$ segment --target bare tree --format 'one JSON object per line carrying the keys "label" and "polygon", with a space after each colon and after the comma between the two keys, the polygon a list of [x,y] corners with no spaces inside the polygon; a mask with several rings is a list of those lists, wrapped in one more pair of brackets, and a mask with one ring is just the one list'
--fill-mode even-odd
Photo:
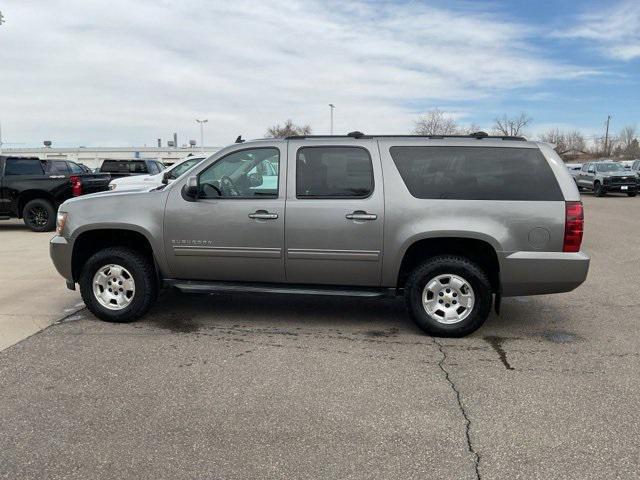
{"label": "bare tree", "polygon": [[539,136],[539,140],[555,145],[556,152],[564,158],[575,156],[578,153],[586,153],[586,143],[583,135],[579,131],[575,130],[565,132],[557,128],[552,128]]}
{"label": "bare tree", "polygon": [[299,126],[294,124],[291,119],[288,119],[284,125],[282,126],[278,124],[268,128],[266,134],[265,132],[265,137],[270,138],[285,138],[291,136],[296,136],[309,135],[312,131],[310,125]]}
{"label": "bare tree", "polygon": [[414,133],[418,135],[450,135],[457,134],[459,130],[458,126],[454,119],[448,116],[442,111],[437,108],[428,112],[415,121]]}
{"label": "bare tree", "polygon": [[549,143],[554,145],[554,149],[560,154],[565,153],[568,149],[565,133],[557,128],[552,128],[547,131],[539,136],[539,139],[544,142]]}
{"label": "bare tree", "polygon": [[637,138],[637,129],[635,125],[626,125],[622,130],[619,135],[618,139],[620,151],[620,156],[628,158],[634,158],[636,153],[632,150],[634,150],[634,139],[637,145],[636,136]]}
{"label": "bare tree", "polygon": [[495,119],[493,129],[497,134],[507,136],[519,136],[524,134],[524,130],[530,123],[532,119],[526,113],[522,113],[515,117],[508,117],[506,114]]}
{"label": "bare tree", "polygon": [[567,146],[567,150],[573,150],[579,152],[586,152],[586,142],[583,134],[576,130],[572,130],[565,134],[565,139]]}

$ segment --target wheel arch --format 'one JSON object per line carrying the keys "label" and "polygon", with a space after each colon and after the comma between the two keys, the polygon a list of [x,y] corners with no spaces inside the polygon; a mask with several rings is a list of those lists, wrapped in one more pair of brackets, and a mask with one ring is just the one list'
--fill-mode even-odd
{"label": "wheel arch", "polygon": [[27,203],[33,200],[40,199],[50,202],[56,211],[58,204],[53,196],[48,192],[44,190],[31,189],[23,192],[18,196],[17,203],[17,214],[18,218],[23,218],[23,210]]}
{"label": "wheel arch", "polygon": [[493,292],[500,292],[500,264],[497,253],[496,242],[488,237],[472,236],[449,236],[418,238],[414,239],[407,244],[397,271],[396,282],[396,288],[403,288],[410,272],[415,266],[426,259],[439,255],[457,255],[467,258],[475,263],[487,273]]}
{"label": "wheel arch", "polygon": [[139,252],[150,257],[153,261],[157,277],[159,278],[159,268],[156,254],[153,249],[152,243],[148,235],[134,228],[123,228],[105,227],[84,230],[77,235],[73,243],[72,260],[72,275],[75,282],[79,280],[80,274],[85,262],[95,253],[105,248],[112,247],[125,247]]}

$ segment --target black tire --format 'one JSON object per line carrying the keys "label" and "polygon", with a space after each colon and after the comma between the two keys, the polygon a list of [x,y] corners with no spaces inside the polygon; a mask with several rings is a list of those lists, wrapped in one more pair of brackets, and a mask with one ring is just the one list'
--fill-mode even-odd
{"label": "black tire", "polygon": [[[152,260],[146,256],[132,249],[121,247],[110,247],[96,253],[85,263],[80,276],[79,283],[82,299],[89,310],[97,317],[104,321],[124,323],[133,321],[141,317],[150,309],[157,297],[158,287],[154,268]],[[120,265],[130,272],[135,284],[135,292],[130,304],[120,310],[111,310],[100,304],[93,291],[93,279],[98,270],[109,264]]]}
{"label": "black tire", "polygon": [[[473,332],[483,325],[490,313],[492,302],[492,292],[489,280],[486,273],[474,263],[463,257],[446,255],[431,258],[415,268],[410,274],[405,285],[405,302],[415,323],[429,335],[441,337],[463,337]],[[459,276],[472,287],[475,298],[475,302],[468,316],[457,323],[449,324],[442,323],[432,318],[424,308],[422,300],[423,291],[426,285],[431,279],[443,274],[451,274]]]}
{"label": "black tire", "polygon": [[55,229],[56,217],[56,211],[53,205],[47,199],[35,199],[28,202],[23,209],[23,221],[28,228],[35,232],[47,232]]}
{"label": "black tire", "polygon": [[635,197],[637,196],[637,192],[628,192],[627,195],[629,197]]}
{"label": "black tire", "polygon": [[595,182],[594,187],[594,193],[596,197],[602,197],[606,195],[606,192],[604,188],[600,182]]}

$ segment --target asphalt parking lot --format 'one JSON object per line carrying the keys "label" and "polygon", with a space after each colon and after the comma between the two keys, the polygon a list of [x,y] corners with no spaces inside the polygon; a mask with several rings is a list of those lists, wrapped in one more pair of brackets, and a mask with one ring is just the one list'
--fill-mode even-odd
{"label": "asphalt parking lot", "polygon": [[[48,265],[41,273],[58,282],[38,298],[23,295],[20,301],[26,310],[45,299],[67,294],[70,307],[53,306],[64,320],[0,352],[0,478],[401,478],[640,478],[640,199],[617,196],[598,198],[584,194],[587,224],[583,250],[593,257],[588,281],[576,291],[563,295],[505,299],[501,316],[492,315],[484,328],[464,339],[435,339],[424,335],[409,321],[401,301],[237,295],[196,297],[167,292],[143,321],[122,325],[101,323],[85,311],[64,312],[78,301]],[[46,241],[50,235],[33,234],[7,222],[0,223],[1,242],[40,242],[31,255],[47,260]],[[16,254],[1,248],[0,264]],[[0,307],[5,311],[9,296],[5,285]]]}

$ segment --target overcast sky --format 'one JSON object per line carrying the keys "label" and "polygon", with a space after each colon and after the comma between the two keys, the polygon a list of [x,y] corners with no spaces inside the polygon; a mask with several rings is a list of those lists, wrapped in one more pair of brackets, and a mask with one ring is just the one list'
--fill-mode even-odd
{"label": "overcast sky", "polygon": [[268,126],[287,120],[311,125],[314,133],[329,133],[329,103],[335,103],[335,130],[341,134],[356,129],[369,133],[410,133],[418,115],[437,106],[464,124],[475,123],[488,130],[497,114],[526,112],[534,119],[529,133],[533,135],[553,125],[580,129],[591,135],[601,131],[607,114],[612,113],[614,131],[626,124],[640,123],[640,1],[540,1],[478,2],[277,0],[183,1],[141,0],[2,0],[0,7],[6,23],[0,26],[0,117],[4,143],[36,145],[49,138],[58,146],[154,145],[159,136],[165,141],[176,131],[181,144],[200,137],[195,118],[208,118],[204,143],[219,146],[231,143],[239,133],[249,139],[263,136]]}

